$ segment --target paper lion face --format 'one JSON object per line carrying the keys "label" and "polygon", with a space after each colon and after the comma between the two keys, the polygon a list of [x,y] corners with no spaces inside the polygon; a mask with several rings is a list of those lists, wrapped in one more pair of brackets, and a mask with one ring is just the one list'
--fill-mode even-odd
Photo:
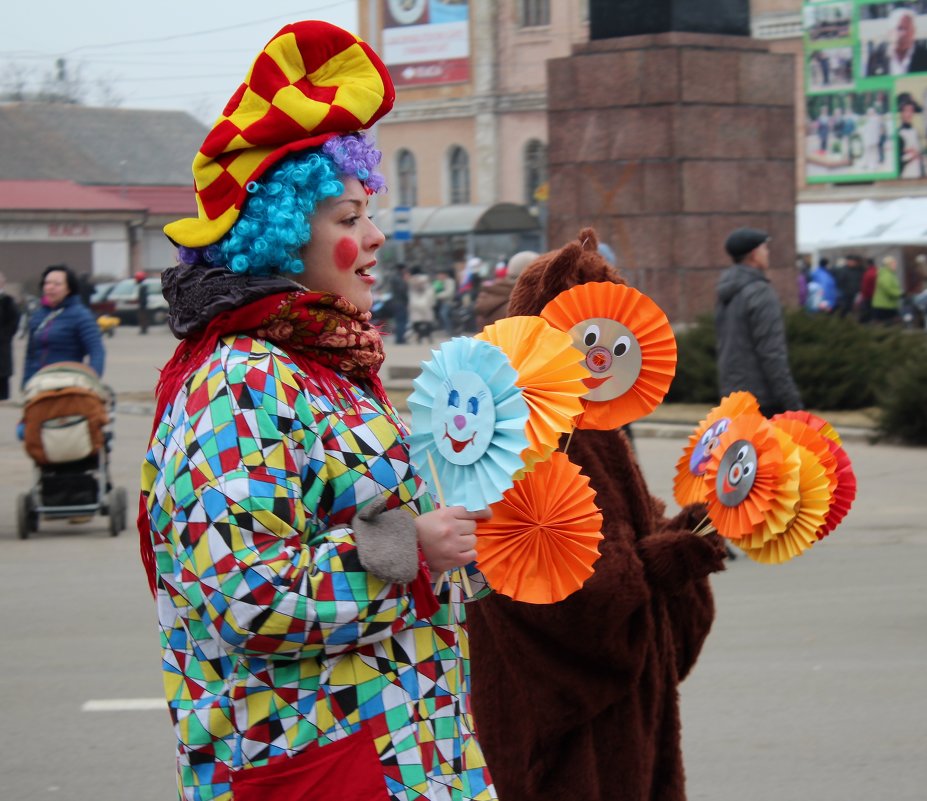
{"label": "paper lion face", "polygon": [[450,462],[460,465],[474,464],[486,451],[494,433],[496,418],[492,392],[480,376],[470,371],[458,371],[447,377],[443,384],[444,394],[435,397],[432,412],[432,430],[439,453]]}
{"label": "paper lion face", "polygon": [[640,374],[643,359],[640,345],[635,335],[628,327],[612,319],[597,317],[580,321],[569,330],[575,347],[585,354],[585,365],[592,375],[584,381],[589,390],[583,400],[597,402],[610,401],[623,395],[632,387]]}

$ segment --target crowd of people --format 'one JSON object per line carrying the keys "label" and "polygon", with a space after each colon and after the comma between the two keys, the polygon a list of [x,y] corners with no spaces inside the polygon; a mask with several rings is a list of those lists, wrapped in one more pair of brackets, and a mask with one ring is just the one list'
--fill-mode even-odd
{"label": "crowd of people", "polygon": [[886,255],[878,260],[855,255],[838,258],[832,265],[830,258],[822,257],[812,269],[802,258],[798,263],[798,293],[800,306],[810,313],[834,314],[843,317],[855,317],[860,323],[927,325],[927,289],[924,285],[927,274],[927,257],[917,256],[914,285],[907,289],[895,255]]}
{"label": "crowd of people", "polygon": [[520,273],[538,254],[533,251],[519,251],[506,261],[500,261],[489,276],[485,261],[476,257],[467,258],[460,270],[440,268],[431,273],[419,265],[407,266],[404,262],[396,265],[378,287],[379,296],[386,299],[375,316],[393,335],[395,344],[404,344],[413,337],[417,343],[432,342],[433,334],[440,332],[446,336],[473,333],[505,316],[510,294]]}

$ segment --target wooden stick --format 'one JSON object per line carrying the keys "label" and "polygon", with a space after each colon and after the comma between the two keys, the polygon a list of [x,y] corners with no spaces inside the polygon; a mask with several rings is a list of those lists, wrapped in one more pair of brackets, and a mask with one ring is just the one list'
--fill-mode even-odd
{"label": "wooden stick", "polygon": [[[438,497],[440,507],[446,506],[444,495],[431,452],[427,450],[427,458],[430,471],[432,476],[434,488]],[[441,573],[435,585],[434,592],[436,596],[440,591],[447,576],[447,571]]]}
{"label": "wooden stick", "polygon": [[[427,456],[429,467],[432,474],[435,491],[438,496],[439,503],[442,507],[446,505],[442,487],[438,478],[432,454],[428,451]],[[465,597],[472,597],[473,592],[469,577],[465,569],[456,569],[459,571],[462,583],[466,594]],[[447,570],[439,576],[435,586],[434,592],[436,596],[442,588],[445,580],[450,580]]]}
{"label": "wooden stick", "polygon": [[466,568],[460,568],[460,572],[465,594],[464,598],[468,598],[473,596],[473,592],[472,588]]}
{"label": "wooden stick", "polygon": [[443,492],[432,455],[428,450],[427,455],[428,464],[432,475],[435,490],[438,497],[439,503],[442,507],[446,505]]}
{"label": "wooden stick", "polygon": [[573,434],[577,428],[573,427],[569,433],[567,441],[564,446],[563,451],[564,455],[566,455],[572,439]]}

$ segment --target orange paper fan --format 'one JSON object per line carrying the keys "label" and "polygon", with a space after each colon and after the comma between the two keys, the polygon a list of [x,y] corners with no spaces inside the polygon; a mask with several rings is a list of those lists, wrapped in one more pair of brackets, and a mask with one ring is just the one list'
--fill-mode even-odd
{"label": "orange paper fan", "polygon": [[572,338],[536,316],[517,316],[502,319],[484,329],[474,337],[501,348],[518,375],[516,382],[530,410],[525,432],[529,445],[521,455],[528,470],[535,462],[545,460],[558,445],[560,434],[572,430],[577,416],[584,410],[580,399],[587,391],[584,381],[590,374],[583,364],[583,355],[573,345]]}
{"label": "orange paper fan", "polygon": [[594,502],[595,494],[589,485],[589,480],[562,452],[555,452],[548,461],[538,463],[534,471],[526,474],[504,493],[503,500],[492,504],[493,518],[477,524],[477,564],[490,584],[495,590],[516,600],[536,604],[557,602],[579,589],[593,572],[593,566],[599,555],[598,546],[601,539],[602,516]]}
{"label": "orange paper fan", "polygon": [[721,535],[736,540],[763,530],[784,529],[794,517],[798,500],[798,476],[800,461],[798,454],[791,450],[784,451],[777,436],[777,431],[760,413],[745,413],[736,418],[721,436],[706,468],[707,498],[708,515],[715,528]]}
{"label": "orange paper fan", "polygon": [[[823,526],[831,500],[830,477],[827,470],[818,457],[817,453],[801,444],[796,443],[801,462],[798,485],[799,497],[798,509],[794,519],[785,530],[758,547],[750,547],[743,543],[739,543],[749,558],[762,563],[779,564],[788,561],[810,549],[818,539],[817,532]],[[782,436],[787,437],[787,432],[781,432]]]}
{"label": "orange paper fan", "polygon": [[675,337],[665,314],[649,297],[630,287],[609,282],[597,282],[577,285],[561,293],[544,307],[540,315],[556,328],[570,333],[576,346],[584,355],[591,374],[587,381],[588,391],[583,401],[585,411],[577,421],[578,428],[604,430],[616,428],[647,415],[663,400],[675,374],[677,351]]}
{"label": "orange paper fan", "polygon": [[674,479],[674,497],[680,506],[704,502],[707,495],[707,487],[704,478],[705,469],[709,458],[721,434],[726,430],[732,420],[745,413],[759,413],[759,404],[750,392],[735,392],[723,398],[719,405],[713,408],[698,425],[689,439],[688,443],[676,465],[676,473]]}

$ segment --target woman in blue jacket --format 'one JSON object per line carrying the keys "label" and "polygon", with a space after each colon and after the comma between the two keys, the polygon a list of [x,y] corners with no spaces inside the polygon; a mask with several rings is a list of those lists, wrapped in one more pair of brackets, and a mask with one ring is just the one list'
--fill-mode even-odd
{"label": "woman in blue jacket", "polygon": [[88,362],[99,377],[103,375],[105,355],[100,331],[94,316],[81,301],[77,277],[71,269],[64,265],[51,265],[45,269],[42,275],[42,295],[40,307],[29,318],[29,334],[22,380],[23,386],[41,368],[54,363],[66,361]]}

